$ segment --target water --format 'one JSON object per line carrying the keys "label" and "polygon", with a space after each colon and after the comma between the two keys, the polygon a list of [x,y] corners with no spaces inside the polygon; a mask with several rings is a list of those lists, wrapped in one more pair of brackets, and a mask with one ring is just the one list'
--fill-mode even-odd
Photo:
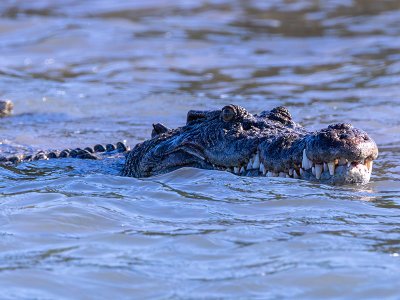
{"label": "water", "polygon": [[16,167],[0,167],[0,299],[142,299],[146,298],[165,299],[322,299],[399,299],[398,277],[400,266],[400,120],[400,51],[400,2],[395,0],[275,1],[213,0],[148,1],[3,0],[0,5],[0,97],[12,99],[16,106],[14,117],[0,120],[1,152],[8,154],[53,148],[60,149],[126,140],[130,146],[149,137],[152,122],[162,122],[171,127],[182,125],[188,109],[211,109],[235,102],[255,113],[279,105],[287,105],[295,119],[313,130],[335,122],[351,122],[369,133],[380,146],[380,158],[376,161],[371,183],[361,187],[334,187],[287,179],[244,178],[223,172],[185,169],[150,179],[125,178],[117,176],[119,165],[113,161],[89,162],[70,159],[29,163]]}

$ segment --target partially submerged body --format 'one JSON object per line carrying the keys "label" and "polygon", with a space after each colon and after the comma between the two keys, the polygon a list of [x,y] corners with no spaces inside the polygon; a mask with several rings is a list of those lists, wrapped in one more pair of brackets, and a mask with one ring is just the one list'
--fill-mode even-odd
{"label": "partially submerged body", "polygon": [[209,111],[189,111],[186,126],[171,130],[158,124],[153,128],[153,138],[137,145],[128,155],[121,175],[137,177],[146,177],[169,172],[184,166],[227,171],[244,176],[288,177],[332,184],[364,184],[369,182],[373,163],[379,154],[376,144],[366,133],[347,124],[336,124],[320,131],[310,132],[293,121],[289,111],[284,107],[278,107],[270,111],[264,111],[257,115],[251,114],[240,106],[228,105],[221,110]]}
{"label": "partially submerged body", "polygon": [[121,143],[104,147],[98,145],[93,148],[46,152],[42,152],[30,157],[17,156],[1,160],[6,163],[13,163],[38,159],[73,157],[85,159],[98,159],[98,153],[120,152],[126,154],[126,161],[121,172],[122,176],[147,177],[167,173],[183,167],[191,167],[227,171],[243,176],[287,177],[331,184],[367,184],[370,179],[373,161],[379,156],[376,144],[364,131],[354,128],[349,124],[335,124],[316,132],[310,132],[293,121],[289,111],[284,107],[278,107],[270,111],[264,111],[257,115],[251,114],[238,105],[229,105],[220,110],[208,111],[189,111],[186,125],[175,129],[169,129],[161,124],[153,124],[152,138],[137,145],[131,150]]}

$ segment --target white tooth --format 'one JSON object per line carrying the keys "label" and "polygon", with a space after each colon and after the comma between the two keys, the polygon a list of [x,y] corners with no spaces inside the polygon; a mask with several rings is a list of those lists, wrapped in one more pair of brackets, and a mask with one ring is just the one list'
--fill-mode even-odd
{"label": "white tooth", "polygon": [[368,161],[367,160],[366,165],[370,174],[372,171],[373,161],[371,160],[372,161]]}
{"label": "white tooth", "polygon": [[320,180],[321,176],[323,169],[323,165],[321,164],[316,164],[315,167],[315,171],[316,175],[315,175],[318,180],[319,178]]}
{"label": "white tooth", "polygon": [[258,151],[257,153],[254,160],[253,165],[252,164],[253,169],[258,169],[260,166],[260,159]]}
{"label": "white tooth", "polygon": [[293,178],[298,179],[299,177],[296,171],[294,171],[293,176]]}
{"label": "white tooth", "polygon": [[260,163],[259,171],[262,172],[264,172],[265,168],[263,163]]}
{"label": "white tooth", "polygon": [[263,173],[264,177],[267,173],[267,171],[264,167]]}
{"label": "white tooth", "polygon": [[315,167],[312,167],[312,173],[315,177],[316,174],[315,169]]}
{"label": "white tooth", "polygon": [[240,172],[240,173],[244,173],[246,171],[245,167],[241,167]]}
{"label": "white tooth", "polygon": [[325,172],[329,171],[329,169],[327,163],[324,162],[323,165],[323,171]]}
{"label": "white tooth", "polygon": [[248,169],[252,169],[252,161],[250,160],[247,165],[247,169],[250,170]]}
{"label": "white tooth", "polygon": [[237,174],[239,173],[239,168],[238,167],[234,167],[234,173]]}
{"label": "white tooth", "polygon": [[286,173],[282,172],[279,172],[279,177],[286,178]]}
{"label": "white tooth", "polygon": [[365,164],[365,160],[363,158],[361,161],[361,164]]}
{"label": "white tooth", "polygon": [[268,171],[267,176],[268,177],[273,177],[273,173],[270,171]]}
{"label": "white tooth", "polygon": [[272,173],[272,177],[277,177],[280,175],[278,173],[274,172]]}
{"label": "white tooth", "polygon": [[339,165],[345,165],[347,162],[347,160],[343,158],[340,158],[339,161]]}
{"label": "white tooth", "polygon": [[311,166],[310,167],[310,162],[307,156],[306,155],[306,151],[304,148],[303,153],[302,167],[305,169],[309,169]]}
{"label": "white tooth", "polygon": [[351,162],[349,161],[347,164],[348,169],[351,165]]}
{"label": "white tooth", "polygon": [[314,165],[313,161],[307,158],[308,162],[308,167],[311,168],[312,168],[313,164]]}
{"label": "white tooth", "polygon": [[294,170],[295,169],[291,168],[289,170],[289,175],[292,176],[293,176],[293,172]]}
{"label": "white tooth", "polygon": [[287,173],[286,178],[291,178]]}
{"label": "white tooth", "polygon": [[302,177],[304,173],[304,169],[302,168],[300,168],[300,174]]}
{"label": "white tooth", "polygon": [[335,162],[329,162],[328,165],[329,172],[332,177],[335,173]]}

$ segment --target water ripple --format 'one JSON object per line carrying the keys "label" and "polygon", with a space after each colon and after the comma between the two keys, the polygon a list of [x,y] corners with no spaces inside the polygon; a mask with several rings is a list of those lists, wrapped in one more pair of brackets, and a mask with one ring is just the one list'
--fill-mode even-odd
{"label": "water ripple", "polygon": [[400,6],[396,0],[284,1],[227,1],[106,1],[94,0],[26,1],[4,0],[0,5],[0,97],[15,101],[15,116],[0,120],[0,150],[5,156],[44,149],[65,149],[126,140],[131,146],[150,137],[152,123],[162,122],[171,127],[183,125],[188,109],[214,109],[233,102],[242,105],[254,113],[280,105],[287,105],[295,119],[312,130],[337,122],[349,122],[369,132],[379,145],[380,156],[375,165],[371,183],[362,187],[333,187],[288,179],[272,178],[241,178],[228,173],[185,168],[168,174],[147,179],[122,178],[118,175],[122,161],[78,161],[71,159],[35,162],[14,167],[0,167],[0,237],[0,299],[56,299],[81,298],[85,295],[100,295],[104,298],[216,299],[235,298],[273,299],[282,298],[311,299],[351,297],[398,299],[397,276],[400,263],[399,116],[398,102],[400,66],[398,61]]}

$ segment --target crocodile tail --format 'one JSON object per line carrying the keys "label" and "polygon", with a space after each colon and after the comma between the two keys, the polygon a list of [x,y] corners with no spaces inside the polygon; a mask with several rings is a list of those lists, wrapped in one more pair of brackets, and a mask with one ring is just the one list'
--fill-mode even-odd
{"label": "crocodile tail", "polygon": [[65,149],[61,151],[57,150],[51,151],[40,151],[33,155],[19,155],[8,157],[0,157],[0,164],[10,164],[14,165],[23,162],[61,158],[70,158],[87,159],[96,160],[100,158],[96,154],[122,153],[126,153],[130,150],[128,146],[121,142],[115,144],[108,144],[104,146],[100,144],[98,144],[93,147],[87,147],[83,149],[79,148],[73,149]]}

